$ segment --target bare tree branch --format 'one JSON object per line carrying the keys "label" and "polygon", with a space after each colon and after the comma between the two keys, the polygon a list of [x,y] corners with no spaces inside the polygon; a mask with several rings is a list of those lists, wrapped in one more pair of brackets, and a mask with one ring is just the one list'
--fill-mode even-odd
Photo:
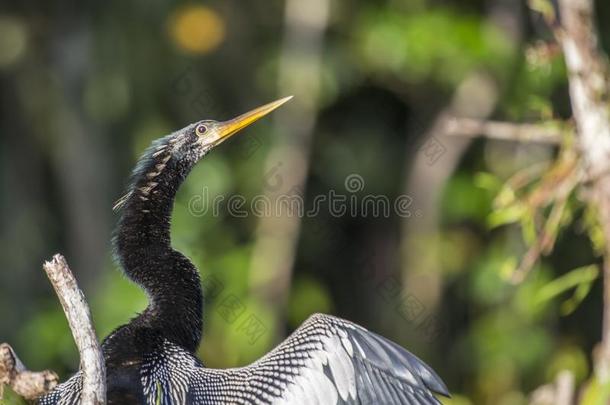
{"label": "bare tree branch", "polygon": [[610,177],[607,173],[610,165],[610,111],[608,100],[609,69],[607,60],[603,57],[598,47],[598,38],[595,30],[593,0],[559,0],[561,27],[557,32],[558,39],[563,49],[568,72],[571,103],[578,133],[578,137],[588,177],[596,179],[593,185],[592,200],[599,212],[599,220],[604,232],[606,242],[604,266],[604,310],[600,361],[597,365],[597,373],[603,383],[610,381]]}
{"label": "bare tree branch", "polygon": [[49,370],[38,372],[28,371],[9,344],[3,343],[0,346],[0,401],[2,398],[3,385],[9,386],[20,396],[26,399],[31,400],[36,398],[52,390],[58,384],[58,375]]}
{"label": "bare tree branch", "polygon": [[494,139],[521,142],[549,144],[559,144],[562,139],[561,134],[559,129],[547,124],[531,124],[525,123],[521,124],[517,123],[483,120],[468,118],[463,118],[453,117],[447,120],[444,130],[444,134],[449,136],[476,137],[482,136]]}
{"label": "bare tree branch", "polygon": [[77,283],[63,255],[56,254],[50,261],[44,263],[43,267],[59,298],[80,354],[80,367],[83,377],[83,384],[81,396],[81,405],[97,405],[106,403],[106,379],[105,368],[101,349],[94,330],[88,305],[82,292],[78,287]]}

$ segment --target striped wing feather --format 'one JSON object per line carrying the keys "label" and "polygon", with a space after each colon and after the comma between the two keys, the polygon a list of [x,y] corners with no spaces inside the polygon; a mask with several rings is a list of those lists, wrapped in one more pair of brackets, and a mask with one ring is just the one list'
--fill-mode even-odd
{"label": "striped wing feather", "polygon": [[[433,394],[449,395],[447,389],[439,377],[417,357],[390,341],[348,321],[326,315],[317,314],[311,317],[278,347],[258,361],[244,368],[224,370],[214,370],[199,368],[191,375],[188,397],[194,403],[279,404],[410,404],[417,405],[440,404]],[[207,398],[213,398],[219,402],[207,402]]]}
{"label": "striped wing feather", "polygon": [[[282,404],[313,405],[365,404],[370,405],[425,405],[440,404],[434,393],[448,396],[447,388],[433,370],[408,351],[384,338],[348,321],[326,315],[315,314],[280,345],[261,359],[246,367],[223,370],[205,368],[192,354],[169,342],[157,353],[150,354],[141,370],[141,379],[147,405],[209,404],[276,405]],[[41,400],[42,405],[79,403],[81,379],[80,372]]]}

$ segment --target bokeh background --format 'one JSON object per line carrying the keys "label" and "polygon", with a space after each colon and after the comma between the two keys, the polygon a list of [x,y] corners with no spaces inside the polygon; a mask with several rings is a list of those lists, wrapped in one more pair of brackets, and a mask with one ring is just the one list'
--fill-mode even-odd
{"label": "bokeh background", "polygon": [[[529,229],[513,210],[497,211],[501,186],[516,173],[554,159],[557,146],[444,136],[437,128],[447,114],[521,122],[569,118],[570,111],[564,62],[542,17],[520,0],[326,0],[166,2],[158,1],[57,2],[4,0],[0,8],[0,341],[10,342],[30,369],[52,368],[64,379],[78,368],[78,356],[61,308],[40,266],[57,251],[65,254],[89,300],[100,339],[146,306],[146,296],[123,276],[112,258],[111,235],[118,216],[111,208],[124,191],[131,168],[147,145],[154,139],[202,118],[226,119],[281,96],[296,95],[289,105],[213,152],[198,165],[179,192],[172,225],[173,245],[197,263],[207,292],[204,339],[198,355],[212,368],[244,365],[265,353],[313,312],[327,312],[352,320],[403,344],[436,369],[455,396],[445,404],[525,405],[529,392],[569,368],[580,383],[590,376],[592,351],[601,330],[601,286],[594,266],[600,262],[595,242],[586,231],[587,213],[577,201],[568,200],[569,223],[558,236],[556,249],[534,265],[523,283],[514,286],[509,277],[528,250]],[[313,217],[231,215],[223,204],[217,214],[204,208],[216,196],[302,195],[307,205],[331,189],[360,201],[367,195],[408,196],[405,215],[374,216],[359,209],[337,216],[324,209]],[[603,46],[610,43],[610,2],[596,2]],[[582,266],[590,266],[566,287],[548,282]],[[227,300],[238,303],[239,312],[225,312]],[[347,178],[359,181],[356,191],[345,184]],[[255,320],[255,332],[242,326],[248,320]],[[8,392],[7,403],[21,403]]]}

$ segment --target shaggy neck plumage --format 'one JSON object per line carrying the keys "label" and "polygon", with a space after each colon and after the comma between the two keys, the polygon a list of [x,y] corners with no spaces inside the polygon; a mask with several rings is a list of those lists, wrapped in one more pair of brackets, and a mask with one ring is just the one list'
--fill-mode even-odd
{"label": "shaggy neck plumage", "polygon": [[123,212],[119,223],[115,240],[116,253],[128,277],[145,289],[150,299],[148,308],[129,324],[153,329],[164,338],[182,346],[186,349],[192,351],[196,350],[201,337],[202,321],[202,294],[199,276],[195,267],[186,257],[171,248],[170,233],[170,222],[174,199],[179,187],[195,163],[174,157],[168,144],[171,138],[167,138],[153,145],[145,154],[134,171],[132,185],[123,205]]}

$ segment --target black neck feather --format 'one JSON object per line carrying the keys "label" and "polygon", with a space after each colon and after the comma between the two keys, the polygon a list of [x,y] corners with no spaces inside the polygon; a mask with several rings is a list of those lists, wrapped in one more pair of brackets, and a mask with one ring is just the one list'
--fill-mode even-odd
{"label": "black neck feather", "polygon": [[167,143],[172,138],[167,138],[152,146],[140,161],[133,175],[131,190],[123,204],[122,213],[115,238],[116,253],[128,277],[145,289],[149,297],[149,305],[145,311],[131,322],[130,326],[153,330],[162,338],[167,339],[191,351],[195,351],[201,338],[202,322],[202,294],[199,275],[194,265],[183,255],[172,249],[170,237],[170,219],[176,192],[195,162],[181,161],[172,155]]}

